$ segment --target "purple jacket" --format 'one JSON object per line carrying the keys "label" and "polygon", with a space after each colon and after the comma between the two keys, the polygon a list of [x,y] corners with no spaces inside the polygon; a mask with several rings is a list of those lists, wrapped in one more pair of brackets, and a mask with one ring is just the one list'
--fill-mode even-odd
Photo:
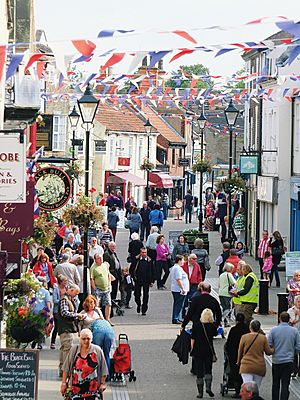
{"label": "purple jacket", "polygon": [[167,253],[170,254],[168,246],[165,244],[162,245],[158,244],[157,243],[156,250],[156,261],[167,261],[167,256],[163,253]]}

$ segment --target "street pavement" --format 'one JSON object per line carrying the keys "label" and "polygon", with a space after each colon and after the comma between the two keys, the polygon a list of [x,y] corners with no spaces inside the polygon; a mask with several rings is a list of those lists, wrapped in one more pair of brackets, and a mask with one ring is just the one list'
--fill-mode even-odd
{"label": "street pavement", "polygon": [[[150,294],[149,309],[146,316],[136,313],[134,299],[131,300],[132,310],[126,310],[124,317],[113,317],[116,339],[121,332],[128,335],[132,353],[132,367],[135,371],[137,378],[136,382],[113,383],[108,385],[104,398],[108,400],[151,400],[155,399],[170,400],[195,399],[197,394],[195,377],[190,374],[190,364],[184,366],[178,362],[177,357],[171,350],[172,345],[179,331],[177,326],[171,324],[172,297],[170,290],[160,291],[153,287]],[[47,347],[40,352],[39,391],[38,400],[56,400],[61,399],[59,392],[60,382],[58,378],[58,350],[50,350],[47,339]],[[213,390],[215,394],[215,399],[221,399],[220,388],[223,378],[223,349],[225,341],[220,336],[215,339],[215,349],[219,360],[213,366]],[[213,262],[221,250],[220,238],[215,231],[209,234],[210,240],[210,258],[212,267],[207,276],[207,280],[211,283],[213,290],[213,295],[217,296],[218,272]],[[129,231],[124,229],[117,232],[117,251],[123,266],[126,264]],[[263,381],[260,394],[266,400],[271,398],[271,358],[267,356],[267,374]],[[169,218],[162,232],[168,237],[168,231],[178,231],[197,226],[197,222],[187,225],[182,221],[176,221]],[[282,289],[273,288],[269,289],[270,310],[277,311],[277,293],[284,291],[284,273],[280,272]],[[255,316],[261,321],[263,329],[267,332],[277,323],[277,315],[271,314],[266,316],[260,315]],[[290,400],[300,399],[300,379],[292,380]],[[245,255],[245,260],[253,266],[257,274],[259,269],[256,261],[252,258]],[[59,345],[59,339],[57,339],[57,349]],[[227,397],[231,397],[232,391]]]}

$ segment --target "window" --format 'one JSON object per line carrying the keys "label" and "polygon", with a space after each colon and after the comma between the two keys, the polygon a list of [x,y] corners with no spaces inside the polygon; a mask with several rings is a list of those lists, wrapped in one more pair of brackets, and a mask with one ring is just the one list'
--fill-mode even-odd
{"label": "window", "polygon": [[128,156],[131,157],[132,157],[133,153],[133,137],[129,137],[128,140]]}
{"label": "window", "polygon": [[66,123],[67,121],[66,116],[53,116],[53,151],[65,151],[66,139],[66,127],[67,127]]}
{"label": "window", "polygon": [[141,165],[143,162],[142,156],[143,152],[143,138],[139,138],[138,143],[138,165]]}
{"label": "window", "polygon": [[123,137],[119,137],[117,144],[117,150],[118,150],[117,152],[118,156],[123,156],[124,154],[124,142]]}
{"label": "window", "polygon": [[161,164],[165,164],[166,162],[167,155],[166,151],[159,147],[158,146],[156,150],[156,154],[157,162],[158,160]]}
{"label": "window", "polygon": [[176,153],[176,149],[172,149],[172,165],[175,165],[175,159]]}
{"label": "window", "polygon": [[110,169],[114,169],[115,153],[115,146],[116,142],[115,142],[114,138],[111,137],[110,139],[110,143],[109,156]]}
{"label": "window", "polygon": [[94,141],[95,145],[95,152],[100,153],[105,153],[106,151],[106,141],[104,140],[96,140]]}

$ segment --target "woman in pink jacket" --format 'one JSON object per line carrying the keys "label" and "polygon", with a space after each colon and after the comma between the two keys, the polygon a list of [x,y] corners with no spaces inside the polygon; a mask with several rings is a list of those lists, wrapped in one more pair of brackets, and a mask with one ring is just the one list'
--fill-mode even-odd
{"label": "woman in pink jacket", "polygon": [[[162,290],[166,289],[165,284],[169,275],[170,259],[171,255],[168,247],[165,243],[165,236],[161,234],[157,237],[156,244],[157,242],[156,249],[156,264],[157,282],[157,286],[158,290]],[[163,279],[162,277],[162,271],[164,271]]]}

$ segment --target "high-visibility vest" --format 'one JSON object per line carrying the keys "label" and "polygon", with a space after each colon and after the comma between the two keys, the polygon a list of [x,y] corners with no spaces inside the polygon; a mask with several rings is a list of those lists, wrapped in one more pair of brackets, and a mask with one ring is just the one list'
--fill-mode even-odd
{"label": "high-visibility vest", "polygon": [[253,283],[249,291],[246,295],[240,297],[241,302],[252,303],[258,303],[258,290],[259,282],[256,276],[253,272],[251,272],[244,278],[246,278],[249,276],[253,278]]}
{"label": "high-visibility vest", "polygon": [[[236,280],[236,284],[235,285],[238,292],[242,290],[244,286],[245,278],[244,274],[243,276],[241,276]],[[241,304],[241,302],[240,297],[233,297],[232,300],[233,304]]]}

